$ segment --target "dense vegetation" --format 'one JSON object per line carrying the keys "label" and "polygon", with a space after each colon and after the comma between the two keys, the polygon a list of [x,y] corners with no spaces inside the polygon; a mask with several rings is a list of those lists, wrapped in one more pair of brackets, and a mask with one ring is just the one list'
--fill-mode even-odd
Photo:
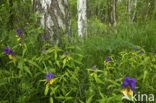
{"label": "dense vegetation", "polygon": [[[72,30],[71,35],[73,40],[69,40],[64,34],[61,34],[62,44],[59,46],[47,38],[49,37],[43,37],[43,29],[38,23],[37,18],[39,18],[38,13],[33,11],[32,7],[31,0],[17,0],[10,3],[9,0],[0,0],[0,103],[49,103],[72,103],[121,103],[121,99],[123,95],[120,91],[124,77],[128,76],[131,78],[136,78],[136,88],[135,93],[139,92],[145,94],[153,94],[156,96],[156,33],[156,8],[154,0],[142,1],[144,0],[138,0],[138,7],[131,11],[137,11],[136,17],[134,22],[128,22],[128,14],[125,12],[126,8],[126,0],[117,3],[117,27],[112,26],[112,22],[109,19],[112,13],[109,9],[111,8],[111,0],[107,4],[106,0],[88,0],[88,37],[81,40],[77,35],[77,7],[76,0],[69,0],[70,6],[71,23]],[[48,82],[45,75],[50,72],[53,74],[52,81]],[[150,7],[147,15],[145,15],[148,3],[152,3]],[[107,15],[109,10],[110,15]]]}

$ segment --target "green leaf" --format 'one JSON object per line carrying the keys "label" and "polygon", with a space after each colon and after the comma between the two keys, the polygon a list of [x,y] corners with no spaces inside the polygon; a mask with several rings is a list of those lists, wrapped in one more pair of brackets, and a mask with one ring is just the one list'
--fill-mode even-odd
{"label": "green leaf", "polygon": [[146,69],[144,72],[143,79],[143,83],[145,81],[147,74],[148,73]]}
{"label": "green leaf", "polygon": [[66,59],[64,59],[63,62],[63,69],[65,67],[66,63]]}
{"label": "green leaf", "polygon": [[59,68],[60,68],[60,64],[59,61],[56,60],[56,63]]}
{"label": "green leaf", "polygon": [[92,103],[92,100],[93,96],[91,96],[87,99],[86,103]]}
{"label": "green leaf", "polygon": [[49,88],[50,87],[46,86],[44,94],[46,96],[48,94]]}
{"label": "green leaf", "polygon": [[50,97],[50,103],[53,103],[53,99],[54,98]]}
{"label": "green leaf", "polygon": [[32,76],[32,74],[30,70],[27,66],[24,66],[24,70],[30,75]]}

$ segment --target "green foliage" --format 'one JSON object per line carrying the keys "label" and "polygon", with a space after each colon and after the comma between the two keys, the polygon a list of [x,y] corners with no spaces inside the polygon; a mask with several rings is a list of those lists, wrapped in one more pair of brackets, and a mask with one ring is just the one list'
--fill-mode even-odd
{"label": "green foliage", "polygon": [[[132,16],[135,10],[137,10],[136,18],[133,23],[127,23],[128,19],[128,15],[126,11],[126,1],[121,2],[117,2],[117,28],[111,27],[112,20],[110,20],[112,13],[112,1],[106,0],[88,0],[88,38],[87,38],[81,42],[77,36],[77,0],[69,0],[70,6],[72,34],[73,38],[72,42],[68,42],[66,36],[62,36],[62,45],[60,46],[48,40],[44,40],[42,37],[43,29],[37,22],[38,14],[32,11],[32,7],[31,0],[26,0],[22,1],[20,0],[12,1],[12,5],[10,5],[10,0],[0,0],[0,103],[53,103],[121,103],[122,94],[120,91],[122,82],[125,76],[128,76],[132,78],[136,78],[136,89],[135,93],[139,92],[148,94],[152,93],[156,96],[156,56],[153,52],[156,48],[156,22],[154,18],[156,11],[152,0],[144,1],[138,0],[138,5],[136,9],[133,8],[130,15]],[[16,36],[16,28],[20,28],[23,35],[23,46],[20,46]],[[8,55],[4,53],[4,48],[8,48],[14,51],[14,56],[12,60]],[[144,11],[141,9],[146,9],[148,2],[152,3],[149,12],[148,17],[144,17]],[[46,80],[46,74],[50,72],[55,75],[50,81]],[[110,61],[105,61],[106,57],[110,57]],[[91,66],[96,66],[96,69],[92,69]],[[136,51],[131,48],[136,48]],[[125,103],[129,102],[125,100]]]}

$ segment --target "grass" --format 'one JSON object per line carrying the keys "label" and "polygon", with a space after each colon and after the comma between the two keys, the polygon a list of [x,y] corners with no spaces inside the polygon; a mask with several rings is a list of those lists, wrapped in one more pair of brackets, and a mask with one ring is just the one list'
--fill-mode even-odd
{"label": "grass", "polygon": [[[24,34],[23,47],[20,47],[16,37],[15,38],[16,33],[14,29],[9,32],[3,32],[0,43],[0,85],[0,102],[5,103],[9,102],[14,103],[40,103],[38,102],[46,103],[49,101],[53,102],[80,103],[90,103],[95,102],[104,103],[121,103],[122,93],[120,93],[122,83],[125,76],[128,76],[132,78],[136,78],[136,94],[139,90],[142,93],[148,93],[156,94],[155,82],[156,65],[156,61],[155,63],[156,56],[153,52],[156,48],[156,34],[155,30],[156,24],[154,21],[150,22],[146,25],[141,25],[136,23],[132,24],[123,23],[118,25],[118,30],[117,34],[114,33],[113,28],[109,26],[104,24],[97,20],[94,20],[94,22],[89,22],[88,33],[89,36],[82,42],[78,41],[78,38],[74,38],[74,44],[66,41],[62,47],[58,47],[56,44],[45,45],[51,41],[44,41],[43,45],[41,48],[37,37],[43,30],[39,27],[37,28],[32,26],[28,26],[24,28],[22,33]],[[4,54],[3,48],[8,48],[14,51],[15,53],[16,62],[14,62],[8,58],[8,55]],[[46,86],[47,82],[48,82],[45,77],[47,72],[52,72],[54,75],[54,83],[49,87]],[[76,24],[73,23],[73,30],[76,36]],[[108,65],[105,60],[106,56],[110,58]],[[98,68],[94,70],[90,67],[95,66]],[[70,55],[65,55],[63,54],[68,51]],[[47,51],[41,52],[42,49],[46,49]],[[143,50],[143,54],[138,53]],[[132,49],[134,48],[138,49],[135,51]],[[91,76],[92,72],[94,74]]]}

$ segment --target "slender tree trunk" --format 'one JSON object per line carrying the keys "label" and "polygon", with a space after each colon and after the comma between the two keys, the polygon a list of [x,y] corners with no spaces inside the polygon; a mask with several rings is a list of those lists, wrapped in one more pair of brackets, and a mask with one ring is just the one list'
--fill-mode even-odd
{"label": "slender tree trunk", "polygon": [[116,1],[118,0],[113,0],[113,25],[115,28],[117,24],[116,17]]}
{"label": "slender tree trunk", "polygon": [[86,12],[87,8],[87,1],[85,0],[77,0],[77,4],[78,16],[78,36],[81,37],[87,36],[87,16]]}
{"label": "slender tree trunk", "polygon": [[149,12],[150,6],[151,6],[150,2],[146,2],[148,3],[146,9],[146,13],[145,20],[147,20]]}
{"label": "slender tree trunk", "polygon": [[134,22],[136,14],[137,1],[138,0],[135,0],[135,4],[134,2],[135,9],[133,15],[132,22]]}
{"label": "slender tree trunk", "polygon": [[131,15],[130,17],[131,11],[131,0],[128,0],[128,10],[129,20],[129,24],[131,21]]}
{"label": "slender tree trunk", "polygon": [[112,16],[111,15],[112,11],[111,0],[107,0],[107,8],[108,12],[107,10],[108,16],[108,23],[112,24]]}
{"label": "slender tree trunk", "polygon": [[38,12],[40,17],[39,22],[41,23],[42,27],[44,30],[44,36],[50,37],[49,38],[49,39],[57,43],[60,43],[60,38],[61,34],[65,33],[68,34],[69,30],[69,22],[70,24],[69,15],[68,0],[32,0],[33,6],[34,11],[37,11]]}

